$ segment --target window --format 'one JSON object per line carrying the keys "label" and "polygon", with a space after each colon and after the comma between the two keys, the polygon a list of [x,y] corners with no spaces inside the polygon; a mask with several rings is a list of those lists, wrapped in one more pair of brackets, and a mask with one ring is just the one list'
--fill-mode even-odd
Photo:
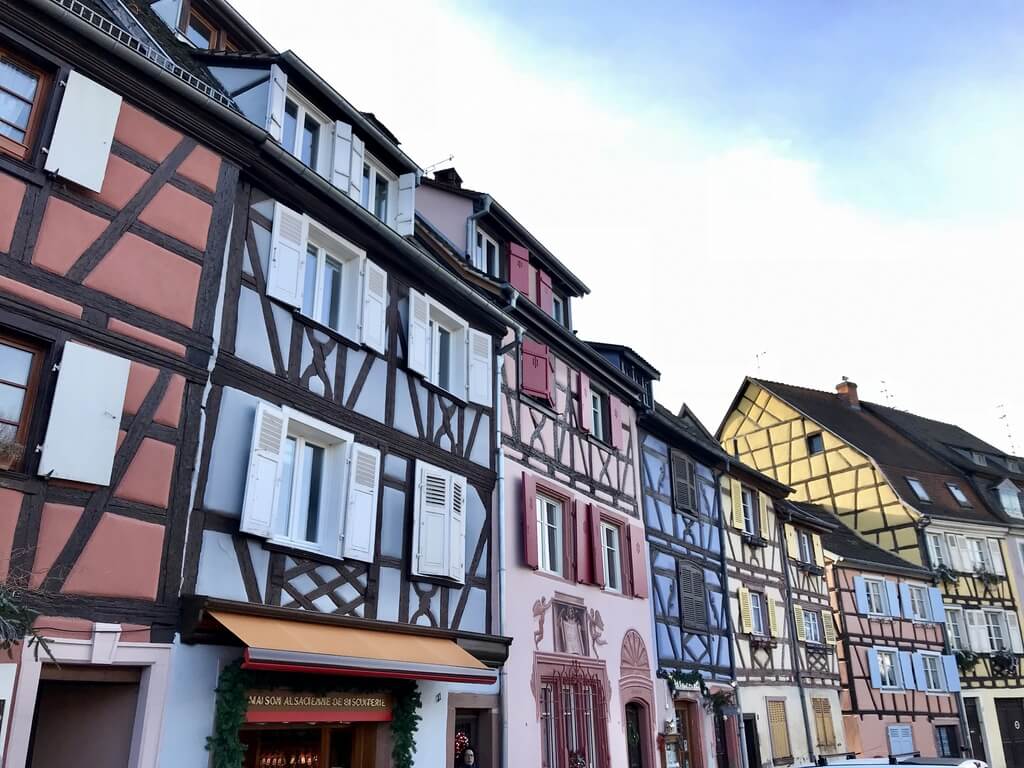
{"label": "window", "polygon": [[900,688],[900,682],[897,652],[889,650],[879,650],[877,653],[877,661],[879,673],[880,688],[896,689]]}
{"label": "window", "polygon": [[188,2],[186,6],[186,10],[182,17],[182,24],[181,29],[187,40],[200,49],[207,50],[237,50],[237,46],[230,39],[226,31],[220,28],[197,10],[194,3]]}
{"label": "window", "polygon": [[946,620],[946,627],[949,638],[950,648],[955,651],[960,650],[966,650],[968,646],[965,640],[967,632],[962,608],[957,608],[945,606]]}
{"label": "window", "polygon": [[0,336],[0,469],[18,469],[22,467],[27,439],[27,435],[38,379],[42,350],[12,338]]}
{"label": "window", "polygon": [[985,540],[980,538],[966,537],[968,562],[974,571],[991,571],[990,562],[990,556],[987,544]]}
{"label": "window", "polygon": [[583,761],[578,764],[583,768],[600,768],[607,752],[607,731],[604,714],[607,709],[600,686],[585,673],[575,676],[560,673],[556,676],[543,678],[541,689],[541,715],[543,736],[541,765],[545,768],[556,768],[569,764],[570,756],[577,756]]}
{"label": "window", "polygon": [[836,741],[831,709],[831,704],[828,698],[824,698],[816,697],[812,699],[812,706],[815,722],[815,728],[818,746],[828,747],[832,747],[836,746]]}
{"label": "window", "polygon": [[805,642],[816,644],[823,644],[821,618],[820,613],[804,609],[803,613]]}
{"label": "window", "polygon": [[962,757],[960,750],[959,738],[959,734],[957,726],[951,725],[936,725],[935,729],[937,741],[938,753],[938,757],[953,758],[958,758]]}
{"label": "window", "polygon": [[[476,235],[476,245],[473,262],[473,267],[494,277],[500,276],[499,246],[496,241],[484,232],[477,230]],[[364,171],[364,182],[367,180]]]}
{"label": "window", "polygon": [[929,495],[922,484],[918,479],[910,477],[906,477],[906,481],[918,499],[923,502],[930,502],[931,500]]}
{"label": "window", "polygon": [[448,311],[439,304],[431,303],[430,312],[430,336],[431,374],[427,379],[442,389],[464,396],[466,384],[465,377],[466,357],[465,353],[468,328],[464,320]]}
{"label": "window", "polygon": [[803,530],[797,530],[797,536],[799,551],[799,558],[802,563],[815,563],[812,535],[808,532]]}
{"label": "window", "polygon": [[602,521],[601,526],[602,547],[606,579],[606,590],[622,593],[621,540],[621,529],[613,524]]}
{"label": "window", "polygon": [[47,79],[40,70],[0,49],[0,150],[24,160],[29,153],[39,121],[43,104],[43,97]]}
{"label": "window", "polygon": [[913,754],[914,750],[912,726],[908,725],[890,725],[886,727],[889,744],[889,750],[890,754],[896,756]]}
{"label": "window", "polygon": [[942,691],[946,690],[944,675],[940,655],[928,653],[920,653],[921,661],[924,678],[925,689],[931,692]]}
{"label": "window", "polygon": [[919,586],[911,585],[907,587],[910,600],[910,608],[911,616],[914,620],[925,621],[930,620],[930,612],[928,596],[925,587]]}
{"label": "window", "polygon": [[887,605],[888,603],[885,585],[883,580],[870,578],[865,578],[864,582],[865,584],[867,604],[867,613],[874,615],[888,615]]}
{"label": "window", "polygon": [[967,508],[972,506],[962,489],[955,483],[945,483],[950,493],[960,506]]}
{"label": "window", "polygon": [[343,275],[343,263],[336,258],[325,248],[319,247],[311,242],[307,247],[306,269],[302,311],[306,315],[315,319],[320,323],[336,330],[340,330],[341,320],[341,298]]}
{"label": "window", "polygon": [[926,538],[931,566],[934,568],[941,566],[950,566],[949,552],[943,534],[927,533]]}
{"label": "window", "polygon": [[557,724],[554,706],[554,695],[553,686],[549,684],[544,684],[541,690],[542,755],[542,768],[557,768]]}
{"label": "window", "polygon": [[594,437],[606,443],[610,442],[610,413],[609,396],[591,383],[590,398],[592,432]]}
{"label": "window", "polygon": [[708,609],[706,599],[705,574],[702,568],[694,564],[678,561],[678,572],[681,622],[684,628],[692,630],[708,630]]}
{"label": "window", "polygon": [[820,432],[806,436],[806,441],[808,454],[813,455],[823,453],[825,449],[824,444],[823,436]]}
{"label": "window", "polygon": [[755,491],[745,486],[741,487],[741,497],[744,531],[748,534],[753,535],[757,535],[758,531],[758,499]]}
{"label": "window", "polygon": [[567,300],[558,294],[553,294],[552,299],[552,317],[558,324],[568,328],[568,323]]}
{"label": "window", "polygon": [[793,760],[788,733],[788,726],[784,700],[778,699],[766,699],[766,707],[773,761],[777,764]]}
{"label": "window", "polygon": [[1018,460],[1014,459],[1007,459],[1006,464],[1009,471],[1015,473],[1019,474],[1022,472],[1021,468],[1021,464]]}
{"label": "window", "polygon": [[447,578],[461,583],[465,582],[466,512],[466,478],[417,459],[417,489],[413,538],[413,575]]}
{"label": "window", "polygon": [[987,466],[987,461],[986,456],[982,453],[976,451],[972,451],[972,461],[980,466]]}
{"label": "window", "polygon": [[751,626],[753,634],[764,636],[768,634],[765,616],[766,600],[763,594],[755,592],[749,592],[751,615]]}
{"label": "window", "polygon": [[536,498],[537,529],[538,543],[538,565],[541,570],[558,575],[563,575],[563,506],[561,502],[538,494]]}
{"label": "window", "polygon": [[1001,611],[984,611],[985,623],[989,645],[992,651],[998,651],[1009,650],[1009,645],[1007,641],[1007,634],[1004,613]]}
{"label": "window", "polygon": [[285,104],[281,145],[308,167],[317,172],[323,174],[329,152],[328,144],[330,131],[326,130],[327,118],[310,104],[293,92],[289,92]]}
{"label": "window", "polygon": [[362,174],[361,197],[360,201],[363,207],[372,212],[377,218],[386,223],[390,222],[389,216],[394,210],[397,204],[398,181],[396,177],[387,170],[367,153],[365,153]]}
{"label": "window", "polygon": [[1020,490],[1012,481],[1006,480],[998,486],[998,491],[1000,503],[1005,513],[1011,516],[1019,518],[1024,517],[1024,512],[1022,510]]}

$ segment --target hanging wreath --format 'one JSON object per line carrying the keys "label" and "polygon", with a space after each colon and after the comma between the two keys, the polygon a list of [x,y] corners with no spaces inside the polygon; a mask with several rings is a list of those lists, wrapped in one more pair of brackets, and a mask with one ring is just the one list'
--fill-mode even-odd
{"label": "hanging wreath", "polygon": [[469,745],[469,736],[463,731],[456,731],[454,742],[455,757],[458,759]]}
{"label": "hanging wreath", "polygon": [[733,703],[734,699],[734,693],[726,690],[711,692],[704,678],[699,672],[685,673],[678,670],[670,670],[661,668],[657,673],[658,678],[667,680],[672,693],[682,688],[698,688],[701,694],[705,711],[711,714],[719,713],[723,708]]}

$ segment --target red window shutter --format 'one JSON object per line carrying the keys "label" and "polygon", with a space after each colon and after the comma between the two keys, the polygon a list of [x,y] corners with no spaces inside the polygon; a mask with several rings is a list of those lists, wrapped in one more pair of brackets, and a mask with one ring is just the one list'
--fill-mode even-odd
{"label": "red window shutter", "polygon": [[527,249],[516,243],[509,243],[509,283],[523,295],[529,297],[531,290],[529,264],[529,255]]}
{"label": "red window shutter", "polygon": [[627,525],[626,532],[627,546],[629,550],[629,557],[631,576],[632,595],[639,598],[646,598],[648,594],[645,552],[646,544],[642,528]]}
{"label": "red window shutter", "polygon": [[622,402],[614,396],[610,396],[609,405],[611,428],[611,441],[612,447],[618,450],[624,450],[626,445],[625,434],[622,426],[624,410]]}
{"label": "red window shutter", "polygon": [[588,433],[592,431],[592,415],[591,396],[590,379],[582,370],[579,374],[579,385],[580,413],[579,424],[581,431]]}
{"label": "red window shutter", "polygon": [[551,280],[550,276],[545,272],[541,270],[537,270],[537,281],[538,303],[542,310],[550,316],[553,315],[553,296]]}
{"label": "red window shutter", "polygon": [[536,494],[536,479],[528,472],[524,471],[522,491],[523,497],[523,517],[522,521],[524,564],[536,570],[538,566]]}
{"label": "red window shutter", "polygon": [[580,500],[573,501],[575,527],[574,546],[576,562],[576,580],[580,583],[592,583],[592,569],[588,509],[587,503]]}
{"label": "red window shutter", "polygon": [[589,540],[593,579],[592,583],[603,588],[606,583],[603,550],[601,539],[600,508],[590,503],[589,508],[589,521],[590,533]]}
{"label": "red window shutter", "polygon": [[521,388],[524,393],[543,400],[551,398],[551,394],[549,362],[549,354],[547,346],[524,338],[522,346],[522,371]]}

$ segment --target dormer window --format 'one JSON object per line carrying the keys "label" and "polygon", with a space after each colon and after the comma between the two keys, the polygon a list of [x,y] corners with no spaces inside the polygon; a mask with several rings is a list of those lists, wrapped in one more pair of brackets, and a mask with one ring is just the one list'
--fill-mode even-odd
{"label": "dormer window", "polygon": [[1024,511],[1022,511],[1021,496],[1020,490],[1016,484],[1009,480],[1005,480],[997,487],[1000,503],[1004,512],[1008,515],[1018,518],[1024,518]]}
{"label": "dormer window", "polygon": [[568,327],[567,301],[560,295],[554,293],[552,300],[552,316],[556,322],[564,327]]}
{"label": "dormer window", "polygon": [[923,485],[918,479],[911,477],[905,477],[906,481],[918,499],[923,502],[931,502],[931,498],[925,489]]}
{"label": "dormer window", "polygon": [[386,170],[367,153],[364,156],[362,175],[361,196],[360,201],[363,207],[370,211],[379,219],[385,222],[389,222],[389,212],[394,206],[392,199],[397,193],[397,178]]}
{"label": "dormer window", "polygon": [[972,506],[962,489],[955,483],[945,483],[948,489],[953,497],[961,507],[968,508]]}
{"label": "dormer window", "polygon": [[181,30],[187,40],[199,49],[208,50],[237,50],[237,46],[231,41],[226,31],[219,27],[199,11],[193,3],[187,3],[183,13]]}
{"label": "dormer window", "polygon": [[498,277],[500,272],[499,251],[498,243],[484,232],[477,230],[476,235],[476,243],[473,258],[473,267],[494,277]]}
{"label": "dormer window", "polygon": [[987,461],[985,455],[981,453],[973,450],[971,456],[974,463],[980,466],[987,466]]}
{"label": "dormer window", "polygon": [[1021,466],[1019,461],[1015,459],[1007,459],[1006,462],[1008,470],[1011,472],[1019,474],[1021,473]]}
{"label": "dormer window", "polygon": [[329,133],[324,127],[328,120],[308,103],[296,94],[289,93],[285,106],[281,145],[312,170],[322,173],[321,167],[329,152],[325,144]]}

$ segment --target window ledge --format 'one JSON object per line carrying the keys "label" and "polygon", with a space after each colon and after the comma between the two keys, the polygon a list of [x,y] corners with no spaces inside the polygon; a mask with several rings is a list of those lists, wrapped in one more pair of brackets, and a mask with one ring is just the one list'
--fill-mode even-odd
{"label": "window ledge", "polygon": [[337,564],[346,561],[340,556],[331,554],[309,547],[303,546],[298,542],[277,538],[261,539],[264,543],[264,547],[268,550],[319,561],[330,564]]}
{"label": "window ledge", "polygon": [[757,534],[752,534],[744,531],[741,535],[743,542],[748,546],[756,548],[762,548],[767,547],[769,543],[767,539]]}
{"label": "window ledge", "polygon": [[[406,369],[406,374],[417,379],[429,390],[432,391],[437,395],[455,401],[455,403],[461,406],[467,405],[468,403],[464,396],[461,396],[443,388],[428,379],[413,371]],[[363,347],[371,354],[379,354],[367,347]]]}
{"label": "window ledge", "polygon": [[465,586],[464,582],[452,578],[440,576],[418,575],[410,572],[409,577],[410,582],[425,583],[433,584],[438,586],[447,587],[451,587],[456,586],[460,587]]}
{"label": "window ledge", "polygon": [[824,567],[816,564],[801,561],[797,563],[799,569],[809,574],[819,576],[824,575],[825,571]]}
{"label": "window ledge", "polygon": [[805,647],[810,652],[826,655],[832,655],[834,651],[833,647],[827,644],[809,641],[805,641]]}
{"label": "window ledge", "polygon": [[776,648],[778,644],[777,640],[773,638],[761,635],[753,634],[749,634],[748,637],[751,648],[760,649],[766,649],[770,650]]}

